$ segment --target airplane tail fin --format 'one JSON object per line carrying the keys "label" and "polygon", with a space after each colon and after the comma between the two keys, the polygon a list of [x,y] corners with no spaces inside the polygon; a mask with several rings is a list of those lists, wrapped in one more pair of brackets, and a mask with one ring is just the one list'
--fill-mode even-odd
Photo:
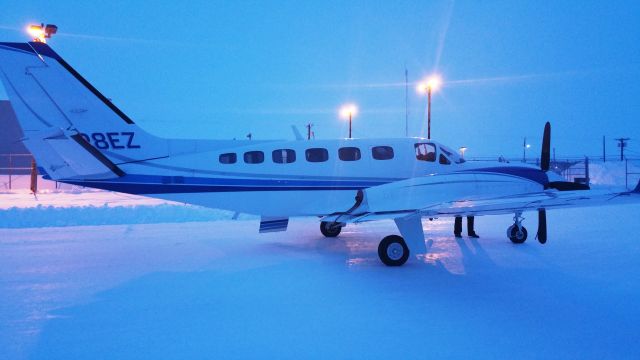
{"label": "airplane tail fin", "polygon": [[133,121],[86,80],[46,44],[37,42],[23,43],[0,43],[0,77],[24,134],[23,142],[33,154],[39,166],[53,179],[76,178],[108,178],[122,176],[123,172],[115,164],[166,155],[166,141],[147,133],[135,125]]}

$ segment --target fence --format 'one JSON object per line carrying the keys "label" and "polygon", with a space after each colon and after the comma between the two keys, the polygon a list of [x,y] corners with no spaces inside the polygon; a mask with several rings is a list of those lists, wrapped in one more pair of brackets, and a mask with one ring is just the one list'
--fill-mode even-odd
{"label": "fence", "polygon": [[[640,163],[640,160],[636,159],[627,159],[629,158],[625,159],[625,186],[629,191],[629,181],[630,175],[632,176],[636,175],[640,175],[640,172],[637,171],[633,171],[633,170],[629,168],[629,164],[631,161],[631,165],[634,167],[638,167],[636,166]],[[630,185],[635,186],[634,182]]]}
{"label": "fence", "polygon": [[16,154],[10,153],[8,154],[0,154],[0,186],[10,190],[13,188],[15,180],[31,174],[31,165],[34,160],[33,155],[26,153],[20,153]]}

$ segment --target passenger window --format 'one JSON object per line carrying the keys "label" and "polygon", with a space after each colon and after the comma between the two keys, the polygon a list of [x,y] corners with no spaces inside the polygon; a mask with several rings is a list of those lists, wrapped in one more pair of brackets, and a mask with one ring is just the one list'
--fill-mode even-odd
{"label": "passenger window", "polygon": [[338,150],[339,155],[339,159],[343,161],[355,161],[360,160],[361,156],[361,153],[359,148],[355,147],[343,147]]}
{"label": "passenger window", "polygon": [[394,155],[394,152],[392,147],[388,146],[377,146],[372,148],[372,155],[374,159],[379,160],[386,160],[393,159]]}
{"label": "passenger window", "polygon": [[436,158],[435,153],[436,155],[436,149],[434,144],[428,143],[419,143],[415,145],[416,156],[417,160],[424,161],[435,162]]}
{"label": "passenger window", "polygon": [[263,162],[264,160],[264,153],[261,151],[252,151],[248,152],[244,152],[244,162],[250,164],[258,164]]}
{"label": "passenger window", "polygon": [[295,161],[296,159],[296,155],[294,150],[290,149],[277,149],[272,152],[272,159],[274,163],[291,163]]}
{"label": "passenger window", "polygon": [[328,150],[323,148],[311,148],[306,150],[305,154],[306,156],[306,160],[310,162],[322,162],[327,161],[329,157],[328,152]]}
{"label": "passenger window", "polygon": [[219,162],[223,164],[233,164],[237,162],[237,157],[236,153],[227,153],[219,155]]}
{"label": "passenger window", "polygon": [[445,155],[441,153],[439,157],[439,163],[441,164],[450,165],[451,163],[451,162]]}

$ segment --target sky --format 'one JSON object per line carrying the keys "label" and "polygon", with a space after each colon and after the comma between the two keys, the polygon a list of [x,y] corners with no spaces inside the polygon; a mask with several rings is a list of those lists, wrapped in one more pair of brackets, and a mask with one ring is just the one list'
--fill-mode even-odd
{"label": "sky", "polygon": [[[405,137],[405,117],[408,108],[409,136],[426,136],[426,97],[415,90],[416,83],[433,73],[441,74],[445,84],[432,98],[432,138],[453,147],[467,146],[467,156],[522,156],[524,137],[531,146],[527,156],[538,156],[545,121],[552,123],[552,146],[560,156],[601,156],[603,135],[608,155],[618,152],[614,137],[631,137],[627,155],[640,157],[640,1],[555,1],[542,4],[534,1],[195,1],[28,1],[3,0],[0,15],[0,41],[28,41],[25,28],[29,23],[56,23],[60,32],[48,43],[71,65],[142,127],[162,137],[238,139],[251,132],[254,139],[293,139],[292,124],[303,130],[311,122],[317,139],[347,137],[348,123],[337,115],[341,104],[355,102],[360,110],[353,122],[353,137]],[[405,92],[405,68],[408,72],[408,97]]]}

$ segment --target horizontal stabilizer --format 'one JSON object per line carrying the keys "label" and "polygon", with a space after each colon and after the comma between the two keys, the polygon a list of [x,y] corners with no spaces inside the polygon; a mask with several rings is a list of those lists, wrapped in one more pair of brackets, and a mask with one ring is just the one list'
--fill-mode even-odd
{"label": "horizontal stabilizer", "polygon": [[72,134],[65,130],[52,128],[38,133],[33,133],[22,141],[29,147],[48,176],[53,180],[82,178],[87,179],[107,179],[123,176],[124,172],[78,134]]}
{"label": "horizontal stabilizer", "polygon": [[259,233],[275,232],[286,231],[288,224],[289,218],[262,217],[260,222],[260,226]]}

